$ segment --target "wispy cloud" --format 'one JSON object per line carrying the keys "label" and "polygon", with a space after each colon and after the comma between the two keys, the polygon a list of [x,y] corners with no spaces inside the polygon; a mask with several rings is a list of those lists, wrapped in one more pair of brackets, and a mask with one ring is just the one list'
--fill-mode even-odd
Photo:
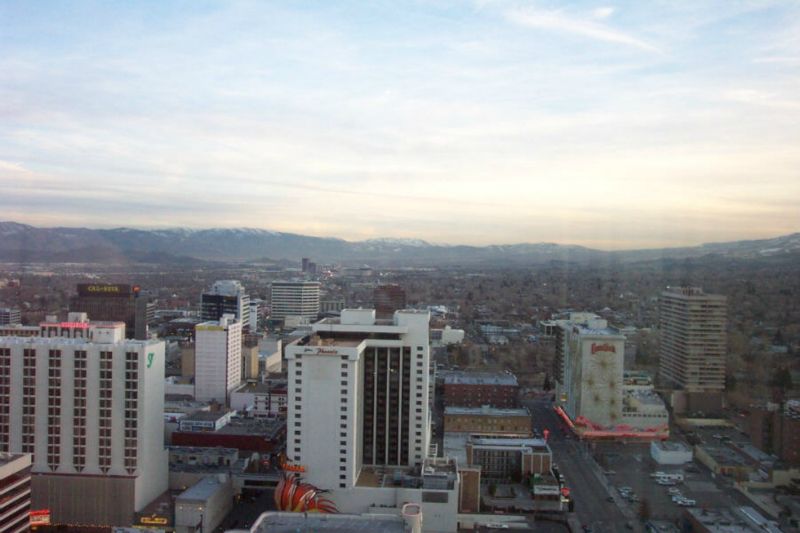
{"label": "wispy cloud", "polygon": [[[526,27],[576,35],[599,41],[627,46],[654,53],[663,53],[658,47],[646,41],[597,21],[579,17],[556,10],[544,10],[533,8],[513,8],[505,11],[505,16],[507,20],[515,24]],[[593,13],[605,19],[614,11],[609,8],[601,8]]]}
{"label": "wispy cloud", "polygon": [[602,6],[604,7],[599,7],[593,10],[592,13],[594,17],[600,19],[604,19],[608,18],[615,12],[615,8],[610,6]]}

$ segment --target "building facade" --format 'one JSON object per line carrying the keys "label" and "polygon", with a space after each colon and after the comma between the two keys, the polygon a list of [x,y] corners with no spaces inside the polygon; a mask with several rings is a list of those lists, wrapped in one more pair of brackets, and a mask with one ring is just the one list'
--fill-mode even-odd
{"label": "building facade", "polygon": [[164,342],[125,340],[123,323],[90,324],[88,338],[46,337],[0,337],[0,447],[4,452],[32,454],[33,508],[51,510],[53,524],[84,524],[129,525],[134,514],[167,488],[167,453],[163,443],[164,379]]}
{"label": "building facade", "polygon": [[377,318],[391,317],[396,310],[406,309],[406,292],[400,285],[394,284],[382,284],[376,286],[373,290],[373,300]]}
{"label": "building facade", "polygon": [[588,423],[605,427],[614,426],[622,423],[623,396],[623,370],[625,337],[614,330],[607,327],[606,321],[592,321],[591,325],[585,325],[572,323],[565,331],[568,346],[564,362],[565,366],[565,375],[563,407],[572,420],[585,419]]}
{"label": "building facade", "polygon": [[85,312],[92,321],[120,321],[125,323],[125,337],[140,340],[147,340],[149,334],[148,325],[155,317],[155,306],[142,292],[138,285],[116,284],[77,284],[77,297],[72,298],[69,308],[71,312]]}
{"label": "building facade", "polygon": [[195,333],[195,399],[202,401],[209,401],[213,400],[227,404],[231,392],[241,384],[242,370],[242,323],[230,315],[224,315],[217,321],[208,321],[197,325]]}
{"label": "building facade", "polygon": [[289,316],[301,317],[310,321],[315,320],[320,312],[320,283],[312,281],[273,281],[271,288],[271,319],[284,319]]}
{"label": "building facade", "polygon": [[250,298],[242,284],[236,280],[222,280],[214,282],[210,290],[201,295],[201,318],[205,321],[219,321],[226,314],[231,314],[241,323],[243,331],[250,331],[251,326],[250,317],[251,309]]}
{"label": "building facade", "polygon": [[18,308],[5,307],[7,308],[0,308],[0,326],[17,325],[21,324],[21,314]]}
{"label": "building facade", "polygon": [[727,339],[726,329],[727,305],[725,296],[704,293],[702,289],[694,287],[669,288],[660,295],[660,377],[669,384],[692,393],[719,392],[724,391],[725,383]]}
{"label": "building facade", "polygon": [[428,312],[397,311],[391,321],[377,321],[374,310],[343,310],[340,320],[327,319],[312,325],[312,335],[291,343],[286,349],[289,382],[287,420],[287,456],[305,466],[309,480],[321,488],[350,488],[354,486],[363,465],[419,465],[426,456],[430,442]]}
{"label": "building facade", "polygon": [[501,408],[512,408],[517,406],[519,386],[516,376],[509,372],[483,372],[447,371],[440,374],[443,386],[444,400],[446,406],[479,407],[485,405]]}
{"label": "building facade", "polygon": [[460,407],[446,406],[444,410],[444,433],[468,433],[530,435],[532,431],[532,420],[530,411],[526,408],[495,408],[487,406],[477,407]]}

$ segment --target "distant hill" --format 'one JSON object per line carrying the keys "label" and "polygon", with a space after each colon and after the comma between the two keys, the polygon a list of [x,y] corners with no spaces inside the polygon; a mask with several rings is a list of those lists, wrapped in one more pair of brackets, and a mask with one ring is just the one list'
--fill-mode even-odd
{"label": "distant hill", "polygon": [[222,229],[187,229],[145,230],[122,228],[97,230],[84,228],[40,228],[13,222],[0,222],[0,262],[40,262],[119,263],[140,262],[157,263],[252,262],[267,259],[274,261],[286,260],[295,261],[307,256],[318,262],[340,262],[346,264],[369,264],[379,266],[477,265],[504,265],[515,266],[556,262],[600,262],[607,263],[690,258],[712,255],[745,259],[800,254],[800,233],[769,239],[706,244],[692,247],[607,252],[579,246],[548,243],[528,243],[490,246],[436,245],[420,240],[394,239],[376,239],[353,242],[335,238],[324,238],[246,228]]}

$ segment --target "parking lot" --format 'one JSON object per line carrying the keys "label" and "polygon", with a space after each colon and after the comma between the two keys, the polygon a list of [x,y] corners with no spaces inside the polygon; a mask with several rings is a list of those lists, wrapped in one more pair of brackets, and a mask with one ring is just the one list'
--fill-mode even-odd
{"label": "parking lot", "polygon": [[[672,521],[681,516],[683,508],[673,501],[669,491],[677,489],[684,498],[696,500],[696,506],[711,508],[723,506],[741,505],[741,497],[726,488],[720,488],[709,470],[695,461],[681,467],[659,465],[650,457],[649,444],[643,443],[609,443],[597,443],[595,450],[595,456],[606,472],[606,480],[619,496],[618,500],[623,502],[639,515],[642,504],[649,509],[649,518]],[[657,471],[667,473],[683,473],[684,480],[671,486],[659,485],[657,479],[650,476]]]}

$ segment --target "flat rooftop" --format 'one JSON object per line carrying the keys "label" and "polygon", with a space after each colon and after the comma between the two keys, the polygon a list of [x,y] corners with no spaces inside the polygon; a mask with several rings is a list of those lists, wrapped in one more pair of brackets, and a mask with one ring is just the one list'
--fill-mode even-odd
{"label": "flat rooftop", "polygon": [[272,390],[280,388],[280,386],[272,384],[267,383],[255,382],[247,382],[233,392],[238,393],[266,393]]}
{"label": "flat rooftop", "polygon": [[304,513],[280,512],[268,512],[262,514],[250,530],[251,533],[296,533],[300,531],[336,533],[372,533],[376,532],[395,533],[404,533],[411,530],[406,525],[402,517],[394,515],[359,515]]}
{"label": "flat rooftop", "polygon": [[230,413],[227,412],[198,411],[188,415],[181,420],[186,422],[197,421],[215,421],[219,419],[224,417]]}
{"label": "flat rooftop", "polygon": [[222,488],[223,484],[214,477],[210,476],[202,479],[194,485],[182,493],[176,498],[176,502],[183,501],[205,502],[219,490]]}
{"label": "flat rooftop", "polygon": [[531,415],[530,411],[526,408],[496,408],[487,406],[477,407],[446,406],[444,410],[444,415],[458,415],[481,416],[519,416],[530,417]]}
{"label": "flat rooftop", "polygon": [[681,442],[675,441],[653,441],[651,445],[655,446],[665,451],[690,451],[689,447]]}
{"label": "flat rooftop", "polygon": [[454,385],[458,384],[471,385],[497,385],[518,386],[518,380],[514,374],[507,372],[480,372],[458,371],[447,371],[439,373],[445,385]]}
{"label": "flat rooftop", "polygon": [[547,444],[545,440],[540,438],[527,438],[501,436],[473,435],[467,439],[467,443],[471,444],[475,446],[486,447],[490,446],[506,448],[507,447],[522,447],[536,449],[548,449]]}
{"label": "flat rooftop", "polygon": [[163,343],[163,340],[157,339],[140,340],[128,339],[122,339],[117,342],[96,342],[92,339],[84,338],[50,337],[46,337],[32,336],[28,337],[12,336],[0,336],[0,343],[4,344],[25,345],[61,346],[70,345],[77,346],[81,345],[94,344],[100,346],[116,345],[145,346],[153,345]]}

